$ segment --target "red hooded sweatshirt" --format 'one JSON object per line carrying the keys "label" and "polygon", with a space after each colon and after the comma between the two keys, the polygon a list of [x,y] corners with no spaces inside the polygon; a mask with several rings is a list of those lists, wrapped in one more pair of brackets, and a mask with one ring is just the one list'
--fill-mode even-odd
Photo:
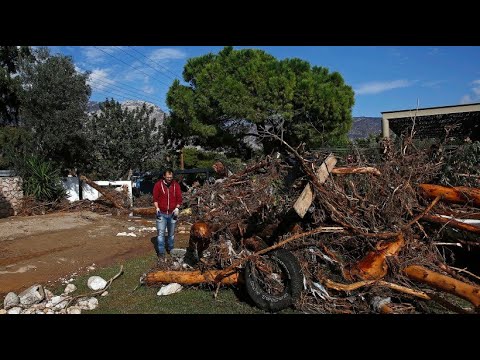
{"label": "red hooded sweatshirt", "polygon": [[158,203],[159,208],[162,213],[167,214],[171,214],[176,207],[181,205],[182,201],[182,194],[181,189],[178,183],[173,179],[169,186],[167,186],[163,179],[156,182],[154,186],[153,193],[153,201]]}

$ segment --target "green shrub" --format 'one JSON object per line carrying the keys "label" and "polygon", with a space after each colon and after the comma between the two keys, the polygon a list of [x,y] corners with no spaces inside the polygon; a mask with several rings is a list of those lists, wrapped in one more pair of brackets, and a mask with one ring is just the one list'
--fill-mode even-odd
{"label": "green shrub", "polygon": [[20,168],[20,174],[23,179],[23,189],[25,194],[31,196],[40,201],[53,201],[65,197],[66,193],[61,183],[60,168],[55,168],[53,164],[37,156],[30,156],[25,159],[22,170]]}

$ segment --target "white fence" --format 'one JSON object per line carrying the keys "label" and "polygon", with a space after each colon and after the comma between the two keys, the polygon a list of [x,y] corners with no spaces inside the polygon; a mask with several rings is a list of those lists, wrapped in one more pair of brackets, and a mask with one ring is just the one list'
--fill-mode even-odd
{"label": "white fence", "polygon": [[[79,181],[78,177],[68,177],[63,179],[62,180],[63,187],[66,189],[67,195],[67,199],[72,202],[80,200],[79,193]],[[94,181],[97,185],[102,186],[115,186],[117,191],[122,191],[122,187],[125,186],[128,188],[128,194],[130,202],[130,205],[133,205],[132,185],[132,181]],[[82,199],[94,200],[98,199],[101,195],[98,191],[89,186],[88,184],[82,183]]]}

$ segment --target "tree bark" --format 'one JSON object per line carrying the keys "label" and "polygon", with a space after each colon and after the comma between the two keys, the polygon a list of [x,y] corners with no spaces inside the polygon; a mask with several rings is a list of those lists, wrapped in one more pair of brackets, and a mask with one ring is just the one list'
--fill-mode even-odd
{"label": "tree bark", "polygon": [[397,240],[389,242],[380,241],[376,246],[376,250],[369,253],[349,269],[348,268],[344,270],[344,277],[348,280],[353,280],[356,276],[364,280],[375,280],[384,277],[387,273],[388,267],[386,261],[386,257],[396,255],[401,250],[405,243],[403,234],[398,234]]}
{"label": "tree bark", "polygon": [[442,196],[444,201],[450,202],[452,203],[471,204],[475,206],[480,207],[480,189],[460,186],[461,187],[447,187],[438,185],[428,184],[420,184],[419,186],[421,190],[420,194],[428,198],[434,198],[438,196]]}
{"label": "tree bark", "polygon": [[411,279],[415,280],[433,287],[439,290],[445,291],[471,302],[475,307],[478,310],[480,306],[480,287],[471,285],[442,274],[438,273],[417,265],[411,265],[404,269],[405,274]]}

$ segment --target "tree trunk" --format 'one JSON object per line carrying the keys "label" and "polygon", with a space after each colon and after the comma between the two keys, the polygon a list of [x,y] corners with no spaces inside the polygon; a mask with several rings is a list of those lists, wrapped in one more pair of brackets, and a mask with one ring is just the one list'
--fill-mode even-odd
{"label": "tree trunk", "polygon": [[480,207],[480,189],[460,186],[461,187],[447,187],[438,185],[428,184],[420,184],[419,186],[421,190],[420,194],[428,198],[434,198],[438,196],[442,196],[444,201],[450,202],[452,203],[471,204],[475,206]]}
{"label": "tree trunk", "polygon": [[352,174],[371,174],[379,176],[381,173],[379,170],[373,167],[336,167],[338,168],[333,168],[331,172],[333,174],[339,175]]}
{"label": "tree trunk", "polygon": [[471,302],[478,310],[480,306],[480,287],[471,285],[439,273],[427,269],[421,266],[413,265],[404,269],[405,274],[411,279],[426,284],[435,288],[452,294]]}
{"label": "tree trunk", "polygon": [[[187,285],[192,285],[204,283],[214,283],[214,279],[222,270],[212,270],[203,272],[197,271],[161,271],[151,272],[146,275],[145,282],[148,285],[152,285],[162,283],[177,283]],[[239,279],[239,274],[236,272],[231,275],[223,278],[219,283],[226,285],[234,285],[238,283]]]}
{"label": "tree trunk", "polygon": [[81,180],[96,190],[100,193],[109,201],[113,204],[115,208],[121,209],[124,210],[124,206],[120,204],[100,186],[98,185],[94,182],[86,177],[82,175],[80,178]]}

